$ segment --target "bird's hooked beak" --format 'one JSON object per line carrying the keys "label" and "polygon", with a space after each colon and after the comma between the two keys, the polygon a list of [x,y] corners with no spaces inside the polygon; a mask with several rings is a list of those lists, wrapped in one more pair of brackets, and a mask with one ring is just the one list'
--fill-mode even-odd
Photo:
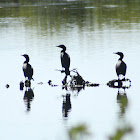
{"label": "bird's hooked beak", "polygon": [[22,56],[26,59],[27,58],[26,55],[20,55]]}
{"label": "bird's hooked beak", "polygon": [[62,49],[64,51],[66,51],[66,47],[63,45],[58,45],[60,46],[56,46]]}
{"label": "bird's hooked beak", "polygon": [[115,51],[113,54],[117,54]]}
{"label": "bird's hooked beak", "polygon": [[20,55],[27,59],[29,59],[29,56],[25,54],[22,54],[24,55]]}

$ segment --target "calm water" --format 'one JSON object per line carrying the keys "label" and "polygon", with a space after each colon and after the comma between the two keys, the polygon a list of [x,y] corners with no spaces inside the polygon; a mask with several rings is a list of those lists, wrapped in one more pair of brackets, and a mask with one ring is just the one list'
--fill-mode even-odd
{"label": "calm water", "polygon": [[[67,130],[73,126],[83,123],[87,125],[91,134],[87,139],[92,140],[108,140],[108,137],[114,134],[116,129],[122,127],[129,125],[134,129],[133,133],[126,135],[122,140],[139,140],[140,136],[140,124],[139,120],[140,116],[140,91],[139,87],[140,75],[140,46],[140,2],[122,1],[101,2],[93,1],[60,1],[36,2],[19,1],[12,3],[0,3],[0,66],[0,109],[1,113],[0,118],[0,138],[3,140],[15,139],[14,140],[68,140]],[[61,44],[65,44],[68,52],[71,58],[71,69],[76,68],[83,78],[94,83],[100,83],[100,87],[87,87],[78,93],[78,91],[64,90],[60,87],[50,87],[47,80],[52,80],[53,83],[61,85],[61,81],[65,76],[55,69],[61,69],[60,56],[60,49],[55,47]],[[124,61],[128,64],[126,77],[132,80],[132,84],[131,88],[125,90],[126,96],[121,96],[125,99],[125,104],[122,103],[119,97],[117,97],[118,89],[109,88],[105,84],[111,80],[117,78],[115,70],[115,65],[119,57],[112,52],[122,51],[124,54]],[[34,97],[31,102],[25,97],[24,99],[25,90],[19,91],[19,82],[24,79],[22,68],[24,60],[21,55],[25,53],[29,54],[31,63],[34,69],[34,77],[35,81],[32,82],[32,86]],[[66,94],[71,94],[70,99],[66,104],[65,99]],[[6,89],[5,85],[10,84],[10,88]],[[42,86],[37,83],[43,82]]]}

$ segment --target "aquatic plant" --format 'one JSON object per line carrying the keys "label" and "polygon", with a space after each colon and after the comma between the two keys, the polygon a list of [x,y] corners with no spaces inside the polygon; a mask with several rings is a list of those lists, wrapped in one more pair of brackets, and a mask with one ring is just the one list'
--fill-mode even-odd
{"label": "aquatic plant", "polygon": [[87,126],[84,124],[80,124],[76,126],[69,129],[68,131],[68,135],[70,140],[81,140],[82,138],[86,138],[85,137],[90,135],[90,133]]}
{"label": "aquatic plant", "polygon": [[122,140],[123,137],[127,134],[132,133],[133,130],[131,126],[126,126],[123,128],[118,128],[115,133],[114,135],[109,137],[109,140]]}

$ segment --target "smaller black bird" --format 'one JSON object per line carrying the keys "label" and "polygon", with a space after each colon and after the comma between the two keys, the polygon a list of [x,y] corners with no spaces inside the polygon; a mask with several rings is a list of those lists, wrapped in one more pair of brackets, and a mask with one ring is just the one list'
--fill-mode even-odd
{"label": "smaller black bird", "polygon": [[[29,56],[27,54],[25,54],[21,56],[24,56],[26,60],[23,64],[23,67],[22,67],[25,78],[25,79],[30,81],[31,79],[34,80],[32,76],[33,76],[33,69],[31,65],[29,63]],[[29,79],[26,79],[27,78]]]}
{"label": "smaller black bird", "polygon": [[[124,56],[122,52],[116,52],[118,53],[114,53],[120,56],[120,58],[119,58],[117,63],[116,66],[116,72],[119,80],[121,80],[123,79],[125,75],[126,73],[127,66],[123,60],[122,60]],[[122,79],[121,79],[122,75],[123,77]]]}
{"label": "smaller black bird", "polygon": [[70,57],[66,52],[66,47],[64,45],[60,45],[56,47],[62,48],[61,55],[60,53],[61,63],[62,67],[65,68],[65,73],[66,75],[70,75],[69,66],[70,68]]}

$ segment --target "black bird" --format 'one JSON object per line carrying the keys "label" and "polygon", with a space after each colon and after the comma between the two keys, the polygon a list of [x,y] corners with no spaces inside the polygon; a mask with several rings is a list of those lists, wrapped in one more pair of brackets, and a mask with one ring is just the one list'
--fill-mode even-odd
{"label": "black bird", "polygon": [[66,47],[64,45],[60,45],[56,47],[62,48],[61,55],[60,54],[61,59],[61,63],[63,68],[65,68],[65,73],[66,75],[70,75],[69,66],[70,68],[70,57],[66,52]]}
{"label": "black bird", "polygon": [[119,58],[117,63],[116,66],[116,72],[119,80],[123,80],[121,78],[123,75],[123,79],[126,73],[127,66],[123,60],[122,60],[124,56],[122,52],[116,52],[118,53],[114,53],[120,56],[120,58]]}
{"label": "black bird", "polygon": [[23,64],[23,68],[22,68],[24,73],[25,79],[27,78],[29,79],[26,79],[30,81],[31,79],[34,80],[32,76],[33,76],[33,69],[31,65],[29,63],[29,56],[27,54],[25,54],[21,56],[24,56],[26,60]]}

